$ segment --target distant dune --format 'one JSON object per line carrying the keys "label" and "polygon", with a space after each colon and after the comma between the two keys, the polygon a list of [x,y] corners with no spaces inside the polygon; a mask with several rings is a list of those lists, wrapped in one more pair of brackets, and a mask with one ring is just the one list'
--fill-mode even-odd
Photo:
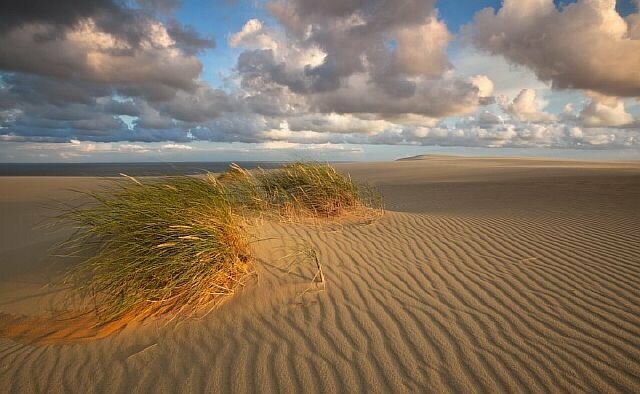
{"label": "distant dune", "polygon": [[629,165],[633,167],[640,165],[640,160],[588,160],[548,158],[540,157],[522,157],[500,156],[466,156],[438,154],[425,154],[396,159],[395,161],[414,161],[425,160],[443,162],[452,164],[461,162],[466,163],[480,162],[486,165],[505,164],[507,163],[514,166],[532,165],[545,163],[550,166],[555,167],[563,167],[572,164],[582,167],[600,167],[604,165],[612,166],[615,168],[625,167]]}
{"label": "distant dune", "polygon": [[[0,245],[0,351],[0,386],[11,392],[53,391],[150,392],[339,392],[639,392],[640,385],[640,162],[591,162],[504,158],[469,158],[428,155],[382,163],[340,164],[339,169],[377,186],[386,198],[387,215],[370,224],[321,227],[263,222],[256,245],[258,277],[238,295],[201,319],[170,323],[159,321],[129,327],[98,341],[89,332],[83,340],[39,346],[31,344],[27,327],[22,336],[2,330],[12,315],[51,316],[51,310],[64,299],[68,290],[43,287],[70,261],[47,259],[47,247],[64,236],[33,227],[49,212],[41,205],[52,198],[67,201],[73,196],[67,188],[91,189],[102,182],[94,178],[0,178],[1,239]],[[324,291],[310,284],[316,267],[304,261],[291,265],[289,255],[302,248],[315,248],[327,280]]]}

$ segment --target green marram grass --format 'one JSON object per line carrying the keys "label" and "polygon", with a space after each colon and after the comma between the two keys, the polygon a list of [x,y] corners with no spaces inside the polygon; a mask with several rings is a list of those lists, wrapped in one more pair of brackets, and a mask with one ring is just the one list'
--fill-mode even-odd
{"label": "green marram grass", "polygon": [[328,218],[342,215],[348,210],[360,207],[360,189],[350,178],[339,173],[331,165],[322,164],[294,163],[270,172],[261,172],[257,177],[262,188],[269,206],[276,207],[285,215],[296,216],[303,215],[303,216]]}
{"label": "green marram grass", "polygon": [[327,164],[308,162],[296,162],[271,171],[259,170],[251,172],[234,165],[225,173],[220,176],[219,180],[233,190],[237,206],[247,210],[254,211],[288,220],[333,218],[351,214],[370,216],[377,216],[382,212],[383,206],[380,194],[368,186],[355,183],[351,178],[340,173],[333,167]]}
{"label": "green marram grass", "polygon": [[275,170],[247,171],[235,165],[217,178],[210,173],[203,177],[173,177],[144,180],[129,177],[99,192],[86,194],[91,200],[85,205],[65,211],[61,217],[75,226],[75,234],[63,245],[69,254],[84,256],[84,260],[66,275],[66,280],[75,284],[82,293],[95,297],[95,308],[101,321],[112,321],[128,316],[140,318],[169,313],[190,313],[216,304],[244,284],[252,271],[249,224],[255,218],[265,216],[288,220],[294,218],[334,218],[358,211],[377,217],[382,211],[382,199],[367,186],[358,185],[329,165],[317,163],[294,163]]}
{"label": "green marram grass", "polygon": [[63,216],[74,223],[77,230],[66,246],[75,254],[89,256],[71,272],[67,279],[73,282],[87,294],[96,294],[99,298],[99,317],[107,322],[127,315],[146,316],[183,310],[190,306],[196,307],[208,304],[227,294],[232,294],[243,282],[249,272],[250,254],[244,219],[236,215],[225,191],[214,178],[174,177],[146,183],[136,180],[120,182],[101,193],[91,193],[92,203],[67,212]]}

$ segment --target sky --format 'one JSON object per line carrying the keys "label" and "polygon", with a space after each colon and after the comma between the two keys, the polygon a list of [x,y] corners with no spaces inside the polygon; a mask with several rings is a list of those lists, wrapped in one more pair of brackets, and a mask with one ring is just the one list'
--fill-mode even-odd
{"label": "sky", "polygon": [[447,153],[562,157],[640,159],[640,0],[459,0],[62,0],[58,1],[25,0],[7,2],[0,17],[0,162],[222,161],[237,160],[387,160],[423,153]]}

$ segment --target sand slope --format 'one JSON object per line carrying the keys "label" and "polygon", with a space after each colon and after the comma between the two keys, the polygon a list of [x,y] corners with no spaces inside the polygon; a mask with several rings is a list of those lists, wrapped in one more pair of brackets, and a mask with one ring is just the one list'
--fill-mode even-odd
{"label": "sand slope", "polygon": [[[106,339],[37,347],[7,338],[0,339],[0,385],[12,391],[105,392],[219,392],[335,392],[339,391],[394,392],[454,391],[459,392],[631,392],[640,390],[640,165],[636,163],[591,163],[504,159],[467,159],[439,157],[404,162],[343,165],[355,177],[376,183],[385,194],[390,212],[375,224],[317,229],[309,226],[263,223],[259,228],[257,279],[235,298],[202,319],[172,324],[153,322],[141,327],[128,327]],[[48,280],[39,267],[47,264],[33,242],[53,241],[28,228],[27,220],[14,237],[13,247],[4,242],[0,262],[0,313],[42,315],[66,292],[44,292],[40,286]],[[3,235],[13,232],[4,210],[11,206],[11,221],[25,216],[28,207],[57,191],[35,192],[10,203],[16,180],[2,179]],[[313,263],[301,261],[288,272],[286,255],[308,246],[317,250],[327,280],[324,292],[309,283],[315,272]],[[27,248],[41,260],[18,270],[13,263],[25,264]],[[60,190],[61,180],[42,180],[46,190]]]}

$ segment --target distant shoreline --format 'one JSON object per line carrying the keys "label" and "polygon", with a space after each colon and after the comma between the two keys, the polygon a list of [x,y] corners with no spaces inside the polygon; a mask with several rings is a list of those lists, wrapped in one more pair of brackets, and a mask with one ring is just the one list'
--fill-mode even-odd
{"label": "distant shoreline", "polygon": [[[118,176],[122,173],[133,176],[161,176],[194,175],[210,172],[220,172],[226,170],[232,162],[227,160],[219,162],[166,162],[115,163],[0,163],[0,176],[36,176],[107,177]],[[283,162],[253,161],[237,161],[244,168],[252,169],[260,167],[268,169],[280,166]]]}
{"label": "distant shoreline", "polygon": [[[48,177],[117,177],[123,173],[133,176],[165,176],[196,175],[208,172],[218,173],[228,169],[229,165],[234,162],[248,169],[262,168],[267,169],[279,167],[289,161],[214,161],[212,162],[125,162],[103,163],[0,163],[0,177],[35,177],[39,176]],[[561,158],[549,157],[507,156],[483,156],[439,154],[425,154],[399,158],[388,162],[439,161],[462,160],[466,161],[479,160],[483,161],[490,160],[502,162],[512,162],[521,164],[525,161],[531,164],[549,162],[565,165],[572,163],[606,163],[631,164],[640,163],[640,160],[619,159],[621,160],[609,159]],[[355,163],[350,161],[328,161],[333,164]],[[368,162],[356,162],[363,164]]]}

